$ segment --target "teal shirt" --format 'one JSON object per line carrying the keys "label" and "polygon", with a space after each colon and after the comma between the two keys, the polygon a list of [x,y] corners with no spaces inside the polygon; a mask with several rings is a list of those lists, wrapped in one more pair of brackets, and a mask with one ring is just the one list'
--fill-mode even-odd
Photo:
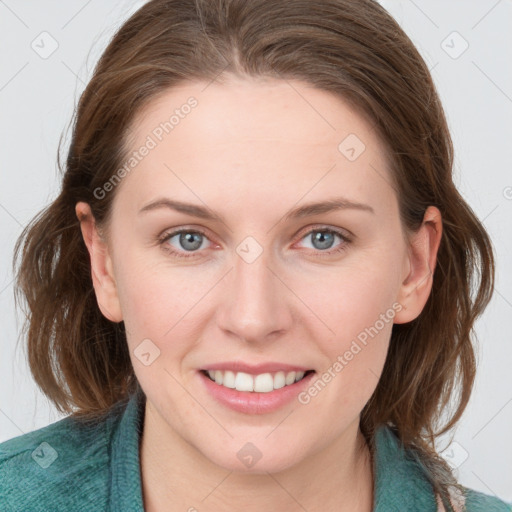
{"label": "teal shirt", "polygon": [[[139,445],[144,417],[145,395],[138,390],[128,401],[118,404],[102,420],[87,424],[67,417],[48,426],[12,439],[0,444],[0,512],[98,511],[127,512],[144,510],[143,505],[139,456]],[[374,464],[375,486],[374,512],[437,512],[437,505],[431,486],[417,463],[407,456],[407,452],[389,427],[383,426],[376,431]],[[512,512],[511,506],[496,498],[466,488],[466,504],[468,512]],[[198,502],[196,509],[202,510]]]}

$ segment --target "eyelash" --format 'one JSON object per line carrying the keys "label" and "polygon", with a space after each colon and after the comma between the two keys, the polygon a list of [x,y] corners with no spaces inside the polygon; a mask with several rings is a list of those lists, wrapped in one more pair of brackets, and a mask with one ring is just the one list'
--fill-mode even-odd
{"label": "eyelash", "polygon": [[[167,242],[171,238],[182,233],[187,233],[200,234],[205,237],[208,238],[207,234],[200,229],[181,229],[176,231],[166,232],[158,238],[158,241],[163,250],[178,258],[188,258],[195,257],[199,251],[192,251],[187,254],[185,254],[172,248]],[[351,239],[347,237],[344,233],[335,229],[322,226],[311,229],[302,236],[300,240],[315,232],[327,233],[337,235],[342,239],[342,243],[337,248],[325,251],[315,250],[319,257],[328,257],[343,252],[351,242]]]}

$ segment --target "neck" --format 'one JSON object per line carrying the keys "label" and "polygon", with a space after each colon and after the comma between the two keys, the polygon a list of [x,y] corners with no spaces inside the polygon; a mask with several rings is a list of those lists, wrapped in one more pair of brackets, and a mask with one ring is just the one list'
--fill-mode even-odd
{"label": "neck", "polygon": [[373,508],[373,475],[371,454],[357,423],[351,426],[335,443],[308,457],[288,469],[274,473],[265,472],[257,474],[230,471],[213,463],[168,426],[155,410],[147,402],[140,452],[144,508],[146,512],[157,512],[169,510],[212,512],[222,512],[242,509],[248,512],[259,512],[263,510],[306,510],[310,512],[330,511],[343,512],[371,512]]}

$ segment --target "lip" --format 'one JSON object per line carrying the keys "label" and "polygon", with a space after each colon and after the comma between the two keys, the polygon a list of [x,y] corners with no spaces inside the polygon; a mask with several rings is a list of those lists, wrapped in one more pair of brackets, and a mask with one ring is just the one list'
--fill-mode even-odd
{"label": "lip", "polygon": [[208,393],[221,404],[237,412],[254,415],[270,413],[279,409],[296,399],[298,394],[306,388],[310,383],[316,372],[311,373],[298,382],[267,393],[255,392],[244,392],[222,386],[213,381],[200,370],[197,373]]}
{"label": "lip", "polygon": [[312,368],[290,365],[290,364],[275,362],[261,363],[257,365],[252,365],[239,361],[232,361],[228,362],[222,362],[205,366],[201,369],[206,370],[218,370],[225,371],[229,370],[235,372],[242,372],[254,375],[283,371],[286,373],[293,371],[307,371],[312,370]]}

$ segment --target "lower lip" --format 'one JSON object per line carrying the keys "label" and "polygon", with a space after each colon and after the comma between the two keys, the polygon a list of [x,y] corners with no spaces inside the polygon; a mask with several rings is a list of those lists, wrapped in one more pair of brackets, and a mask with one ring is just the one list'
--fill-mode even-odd
{"label": "lower lip", "polygon": [[209,393],[218,401],[222,404],[233,410],[247,414],[261,414],[270,413],[279,409],[294,400],[300,392],[306,388],[316,373],[314,372],[308,375],[301,380],[293,384],[267,393],[257,392],[243,392],[220,385],[213,381],[200,370],[199,375]]}

